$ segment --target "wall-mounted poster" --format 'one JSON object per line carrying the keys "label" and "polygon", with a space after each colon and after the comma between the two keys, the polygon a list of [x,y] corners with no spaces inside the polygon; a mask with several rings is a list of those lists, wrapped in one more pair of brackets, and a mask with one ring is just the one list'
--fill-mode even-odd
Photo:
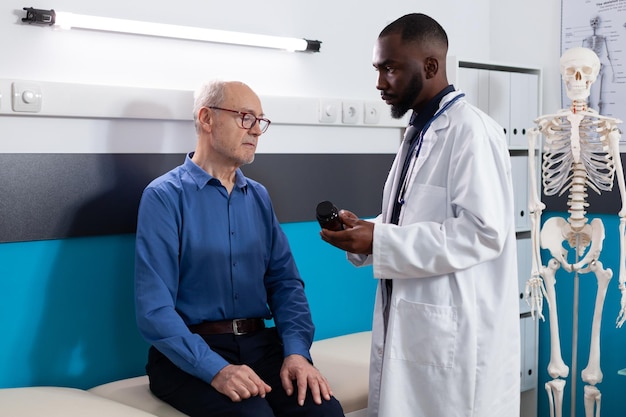
{"label": "wall-mounted poster", "polygon": [[[595,51],[601,62],[601,71],[592,87],[589,105],[603,115],[626,121],[626,0],[562,0],[561,45],[561,53],[573,47],[586,47]],[[568,107],[570,103],[562,87],[562,108]],[[622,141],[626,139],[623,134]]]}

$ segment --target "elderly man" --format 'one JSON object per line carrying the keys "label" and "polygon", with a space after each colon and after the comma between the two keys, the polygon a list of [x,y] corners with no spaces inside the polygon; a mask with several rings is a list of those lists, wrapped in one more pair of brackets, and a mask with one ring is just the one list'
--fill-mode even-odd
{"label": "elderly man", "polygon": [[[194,108],[197,142],[195,151],[187,155],[184,163],[151,182],[142,195],[138,216],[135,283],[136,315],[140,332],[151,345],[146,369],[150,379],[150,388],[155,395],[190,416],[247,416],[262,417],[285,416],[343,416],[342,408],[332,393],[327,381],[312,364],[309,349],[313,339],[314,329],[303,285],[286,238],[276,218],[267,190],[260,184],[244,176],[240,167],[253,161],[259,137],[271,124],[264,115],[259,97],[244,83],[215,81],[204,85],[196,94]],[[276,327],[266,328],[266,319],[273,319]]]}

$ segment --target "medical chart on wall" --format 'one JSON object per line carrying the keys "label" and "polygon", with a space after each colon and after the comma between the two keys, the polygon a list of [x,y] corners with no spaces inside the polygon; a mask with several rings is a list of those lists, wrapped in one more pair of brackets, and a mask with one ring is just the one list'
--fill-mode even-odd
{"label": "medical chart on wall", "polygon": [[[626,0],[562,0],[561,43],[561,53],[568,49],[581,46],[594,50],[600,59],[601,63],[601,71],[592,87],[588,105],[603,115],[616,118],[626,122]],[[562,108],[568,107],[570,103],[562,87]],[[626,135],[622,134],[622,142],[626,141]],[[626,129],[622,123],[621,129],[624,133]]]}

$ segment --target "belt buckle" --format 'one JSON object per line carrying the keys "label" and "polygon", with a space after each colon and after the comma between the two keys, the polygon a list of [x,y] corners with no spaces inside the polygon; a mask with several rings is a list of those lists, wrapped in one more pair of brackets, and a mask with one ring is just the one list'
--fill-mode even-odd
{"label": "belt buckle", "polygon": [[236,319],[232,321],[232,324],[233,334],[237,336],[246,334],[247,332],[239,330],[239,324],[245,320],[243,319]]}

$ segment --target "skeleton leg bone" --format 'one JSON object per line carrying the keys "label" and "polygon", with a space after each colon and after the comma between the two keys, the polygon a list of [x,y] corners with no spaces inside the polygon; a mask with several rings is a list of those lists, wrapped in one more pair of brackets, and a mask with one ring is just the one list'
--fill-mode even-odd
{"label": "skeleton leg bone", "polygon": [[591,385],[586,385],[584,388],[584,397],[585,417],[594,417],[594,405],[595,407],[595,417],[600,417],[601,399],[601,394],[600,390],[596,387]]}
{"label": "skeleton leg bone", "polygon": [[549,398],[550,410],[550,417],[562,417],[563,392],[565,387],[566,381],[562,379],[555,379],[550,381],[545,384],[545,388],[547,392]]}
{"label": "skeleton leg bone", "polygon": [[591,269],[596,275],[598,286],[592,325],[591,340],[588,365],[581,373],[581,379],[585,382],[591,385],[595,385],[602,381],[603,375],[600,366],[600,331],[603,307],[609,282],[613,275],[612,270],[608,268],[604,270],[601,261],[593,261],[591,264]]}
{"label": "skeleton leg bone", "polygon": [[548,373],[553,378],[564,378],[568,376],[569,372],[569,368],[562,360],[557,309],[556,306],[556,294],[555,287],[556,281],[555,276],[556,272],[559,268],[559,263],[555,259],[551,259],[546,268],[543,268],[543,273],[545,284],[546,294],[546,298],[548,302],[550,323],[550,341],[551,347],[550,360],[548,366]]}

